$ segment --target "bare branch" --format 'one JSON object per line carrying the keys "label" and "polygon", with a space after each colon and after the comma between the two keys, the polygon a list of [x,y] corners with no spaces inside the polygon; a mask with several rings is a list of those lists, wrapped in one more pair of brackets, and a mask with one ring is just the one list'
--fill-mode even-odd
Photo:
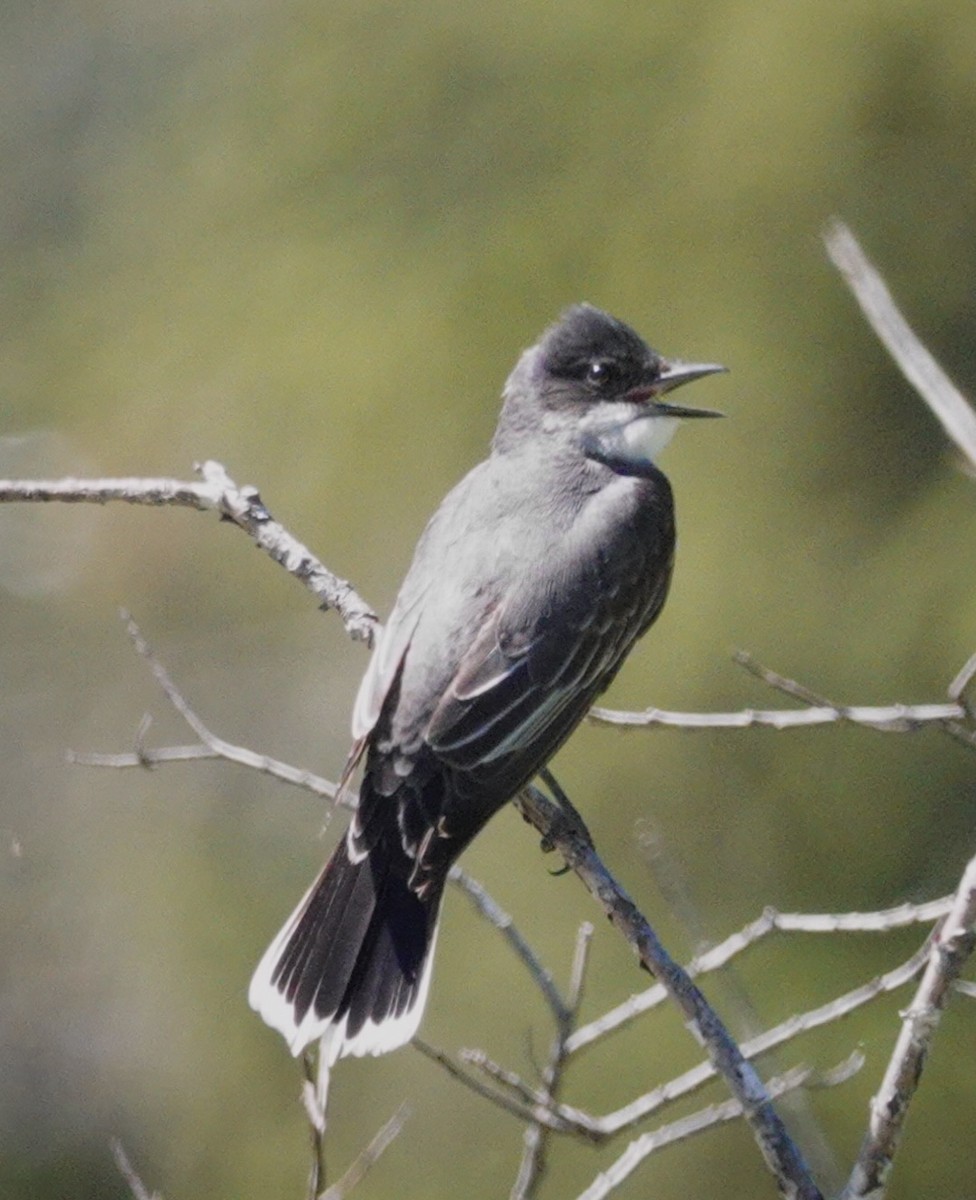
{"label": "bare branch", "polygon": [[[578,1016],[593,930],[592,924],[584,923],[578,932],[564,1013],[558,1024],[548,1064],[543,1074],[544,1095],[543,1102],[551,1107],[558,1097],[568,1056],[566,1045]],[[528,1126],[523,1137],[523,1154],[511,1194],[511,1200],[530,1200],[536,1193],[546,1170],[549,1141],[549,1128],[541,1122],[535,1121]]]}
{"label": "bare branch", "polygon": [[951,682],[948,689],[949,700],[957,701],[963,706],[971,723],[976,723],[976,709],[971,692],[973,682],[976,677],[976,653],[973,653]]}
{"label": "bare branch", "polygon": [[168,747],[152,751],[143,744],[150,722],[148,717],[143,718],[137,731],[134,751],[127,754],[99,754],[68,751],[68,761],[76,764],[112,768],[139,767],[150,768],[160,763],[215,758],[223,759],[264,773],[347,807],[355,807],[355,797],[337,796],[337,785],[314,774],[226,741],[212,732],[197,714],[155,654],[130,614],[123,609],[120,614],[133,645],[144,660],[170,703],[200,739],[199,746]]}
{"label": "bare branch", "polygon": [[870,1197],[874,1200],[883,1197],[894,1157],[900,1143],[908,1108],[920,1082],[928,1054],[953,987],[976,944],[976,861],[976,856],[966,865],[951,910],[933,939],[926,968],[912,1004],[904,1015],[901,1030],[880,1089],[871,1104],[868,1130],[842,1200]]}
{"label": "bare branch", "polygon": [[493,1088],[464,1070],[444,1051],[415,1036],[410,1044],[426,1057],[441,1067],[453,1078],[477,1094],[523,1121],[541,1121],[558,1131],[565,1131],[570,1127],[543,1104],[524,1104]]}
{"label": "bare branch", "polygon": [[483,918],[500,931],[516,954],[524,964],[549,1005],[558,1024],[565,1023],[570,1012],[551,975],[518,929],[510,915],[497,904],[482,885],[461,868],[454,864],[449,873],[449,878],[469,899]]}
{"label": "bare branch", "polygon": [[219,508],[219,497],[208,482],[187,482],[166,478],[135,477],[90,479],[66,477],[58,480],[0,480],[0,503],[31,502],[92,503],[102,505],[112,501],[151,506],[167,506],[188,507],[202,512]]}
{"label": "bare branch", "polygon": [[884,706],[828,706],[789,710],[765,710],[747,709],[730,712],[698,713],[670,711],[654,708],[638,711],[624,711],[595,707],[590,710],[589,717],[594,722],[624,729],[660,726],[689,729],[736,729],[762,727],[783,730],[846,722],[885,732],[911,732],[926,724],[968,720],[968,714],[962,704],[954,703],[907,705],[897,703]]}
{"label": "bare branch", "polygon": [[[546,1105],[544,1093],[530,1087],[517,1075],[493,1063],[482,1052],[465,1053],[466,1060],[488,1074],[529,1105],[545,1105],[548,1111],[547,1127],[555,1131],[576,1133],[596,1141],[614,1136],[700,1088],[717,1076],[716,1067],[708,1061],[699,1064],[621,1107],[602,1116],[597,1116],[566,1104]],[[928,941],[913,956],[895,968],[814,1009],[793,1016],[742,1044],[741,1049],[744,1056],[754,1059],[779,1047],[809,1031],[840,1020],[866,1004],[905,985],[918,975],[928,958],[929,946]]]}
{"label": "bare branch", "polygon": [[[139,745],[138,732],[135,739],[136,749],[130,752],[106,753],[69,750],[65,752],[65,760],[72,765],[88,766],[110,769],[126,769],[136,767],[150,770],[157,766],[170,763],[222,759],[227,757],[217,750],[202,744],[177,745],[155,748]],[[234,756],[230,761],[243,761]],[[238,748],[246,754],[245,748]]]}
{"label": "bare branch", "polygon": [[[544,1090],[530,1086],[520,1076],[492,1061],[484,1052],[468,1050],[462,1053],[463,1060],[480,1070],[506,1090],[502,1094],[470,1076],[440,1052],[434,1052],[454,1077],[512,1114],[539,1123],[552,1132],[572,1133],[596,1143],[606,1140],[692,1093],[716,1077],[717,1072],[712,1062],[704,1062],[604,1116],[597,1116],[563,1103],[554,1104]],[[751,1059],[777,1048],[811,1030],[838,1021],[868,1003],[903,986],[918,975],[930,953],[927,943],[909,959],[892,970],[815,1009],[796,1015],[758,1035],[741,1046],[742,1054]],[[429,1047],[421,1046],[425,1053],[431,1054]]]}
{"label": "bare branch", "polygon": [[201,482],[187,482],[170,479],[131,478],[86,480],[28,481],[0,480],[0,502],[51,502],[104,504],[113,500],[142,505],[187,507],[201,511],[214,511],[246,532],[275,561],[303,583],[315,596],[322,608],[337,610],[351,638],[372,644],[380,626],[377,616],[347,581],[333,574],[297,539],[273,519],[254,487],[238,487],[219,462],[207,461],[197,467]]}
{"label": "bare branch", "polygon": [[[904,985],[917,976],[929,951],[927,945],[900,966],[819,1007],[794,1016],[741,1044],[742,1055],[754,1059],[813,1029],[836,1022],[867,1003]],[[712,1062],[704,1062],[622,1107],[602,1117],[589,1117],[589,1124],[592,1129],[609,1136],[635,1124],[676,1100],[700,1088],[718,1073]],[[557,1115],[564,1116],[563,1110],[556,1108]]]}
{"label": "bare branch", "polygon": [[[743,1115],[742,1107],[738,1100],[732,1099],[709,1107],[671,1124],[663,1126],[636,1139],[607,1171],[601,1172],[590,1186],[579,1196],[577,1200],[602,1200],[626,1179],[649,1155],[712,1127],[738,1118]],[[766,1086],[771,1097],[778,1097],[803,1086],[814,1087],[836,1086],[850,1078],[863,1065],[863,1056],[854,1054],[844,1063],[825,1075],[817,1076],[810,1067],[798,1067],[778,1077],[769,1080]]]}
{"label": "bare branch", "polygon": [[[786,1133],[759,1078],[687,975],[667,956],[651,928],[600,861],[588,836],[581,836],[580,823],[568,820],[566,814],[531,787],[519,801],[523,812],[537,826],[547,843],[557,847],[637,952],[642,965],[660,978],[729,1084],[784,1195],[807,1200],[821,1197],[799,1152]],[[187,485],[172,481],[117,480],[94,482],[64,481],[52,484],[0,483],[0,500],[103,502],[113,499],[150,504],[175,504],[217,511],[246,531],[263,549],[315,592],[324,605],[339,609],[350,635],[371,642],[379,622],[346,582],[332,575],[280,526],[273,521],[254,489],[238,489],[220,465],[210,462],[201,467],[202,485]],[[129,632],[167,696],[201,740],[201,745],[214,754],[241,762],[240,749],[215,737],[187,704],[152,655],[137,629],[129,622]],[[141,730],[138,736],[135,757],[140,766],[149,764]],[[540,1124],[551,1124],[551,1118],[540,1105],[530,1118]],[[184,748],[194,758],[203,752]]]}
{"label": "bare branch", "polygon": [[[555,1044],[545,1091],[525,1094],[521,1105],[475,1081],[442,1054],[418,1043],[420,1049],[443,1064],[464,1083],[529,1123],[525,1151],[514,1196],[530,1196],[541,1173],[545,1130],[573,1131],[597,1140],[644,1117],[665,1102],[696,1087],[715,1073],[716,1051],[711,1061],[599,1121],[567,1106],[554,1106],[556,1084],[567,1054],[663,998],[664,989],[654,988],[629,1003],[623,1016],[618,1009],[573,1037],[570,1025]],[[143,744],[149,721],[140,722],[134,754],[126,756],[78,756],[80,761],[145,766],[178,758],[221,757],[264,771],[332,798],[335,785],[217,738],[204,724],[171,679],[128,614],[123,615],[130,638],[149,666],[165,695],[201,739],[201,746],[173,747],[153,753]],[[774,929],[882,929],[930,917],[945,908],[944,901],[922,906],[903,906],[885,913],[806,916],[765,912],[761,919],[692,963],[692,972],[711,968]],[[805,1030],[834,1019],[901,981],[918,966],[909,964],[803,1017],[793,1018],[742,1049],[751,1056]],[[568,1022],[576,1002],[563,1002],[549,975],[508,918],[476,883],[456,869],[454,880],[517,948],[552,1007],[558,1022]],[[312,1135],[317,1147],[311,1185],[315,1195],[324,1169],[322,1130],[312,1119]],[[560,845],[560,830],[537,823],[549,841]],[[818,1195],[817,1191],[801,1191],[809,1182],[801,1178],[791,1195]],[[771,1156],[784,1154],[773,1127]],[[596,895],[607,906],[607,894],[600,894],[598,870]],[[593,852],[585,835],[581,840]],[[519,1085],[513,1076],[508,1085]],[[969,683],[968,673],[960,687]]]}
{"label": "bare branch", "polygon": [[[685,968],[691,978],[721,968],[751,945],[776,932],[832,933],[837,932],[883,932],[910,925],[935,921],[950,911],[952,896],[918,904],[904,904],[876,912],[832,914],[810,914],[782,913],[773,908],[766,908],[760,917],[718,944],[694,957]],[[665,1001],[668,995],[662,985],[657,984],[634,996],[574,1032],[567,1041],[567,1050],[573,1053]]]}
{"label": "bare branch", "polygon": [[736,729],[762,727],[784,730],[836,723],[854,724],[881,732],[906,733],[931,725],[976,750],[976,731],[973,708],[966,699],[966,691],[976,672],[976,654],[960,671],[948,687],[949,703],[906,705],[899,703],[882,706],[845,706],[836,704],[799,682],[779,674],[760,664],[747,652],[737,651],[733,657],[735,662],[767,685],[802,702],[806,707],[789,710],[757,710],[751,708],[727,713],[697,713],[675,712],[652,708],[637,712],[614,710],[596,707],[590,710],[589,717],[593,721],[623,729],[644,729],[664,726],[688,729]]}
{"label": "bare branch", "polygon": [[719,1019],[683,969],[668,956],[652,928],[600,860],[585,829],[568,817],[536,788],[526,788],[515,801],[523,814],[543,834],[544,844],[553,845],[599,903],[608,917],[633,948],[642,966],[663,984],[686,1020],[696,1039],[703,1045],[742,1108],[757,1143],[784,1196],[791,1200],[822,1200],[802,1156],[772,1106],[769,1096],[752,1064],[748,1063]]}
{"label": "bare branch", "polygon": [[326,1160],[325,1137],[327,1125],[327,1091],[328,1073],[317,1078],[316,1051],[305,1049],[301,1061],[303,1080],[301,1098],[308,1121],[311,1155],[307,1191],[307,1200],[316,1200],[326,1181]]}
{"label": "bare branch", "polygon": [[[972,714],[966,707],[963,694],[969,681],[969,663],[959,672],[948,688],[950,702],[959,703],[965,717],[959,719],[956,713],[940,711],[941,706],[916,706],[912,709],[896,704],[877,714],[883,718],[879,721],[871,719],[875,714],[869,709],[853,709],[837,705],[805,685],[777,673],[759,663],[747,652],[739,651],[733,656],[734,661],[771,687],[799,700],[817,710],[825,710],[835,714],[837,720],[853,721],[857,715],[869,719],[856,721],[882,732],[912,732],[923,724],[935,722],[937,728],[972,749],[976,749],[976,732],[971,723]],[[963,722],[968,717],[971,721],[968,725]]]}
{"label": "bare branch", "polygon": [[867,320],[905,377],[932,410],[948,435],[968,459],[970,466],[976,468],[976,413],[911,328],[897,307],[883,278],[864,253],[852,231],[842,221],[833,221],[825,232],[824,238],[829,256],[856,298]]}

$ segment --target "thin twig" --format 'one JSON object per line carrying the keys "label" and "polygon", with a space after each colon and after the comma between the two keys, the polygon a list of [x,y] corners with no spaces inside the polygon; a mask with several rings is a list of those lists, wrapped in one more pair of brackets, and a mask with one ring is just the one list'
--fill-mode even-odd
{"label": "thin twig", "polygon": [[567,1015],[567,1007],[551,974],[546,968],[515,924],[512,918],[488,893],[483,885],[455,864],[449,872],[449,880],[467,896],[481,916],[501,932],[518,957],[526,967],[550,1007],[557,1023],[563,1022]]}
{"label": "thin twig", "polygon": [[976,652],[974,652],[952,680],[948,688],[949,700],[958,701],[963,705],[968,716],[973,717],[976,712],[969,695],[970,690],[976,675]]}
{"label": "thin twig", "polygon": [[[579,1012],[593,930],[592,924],[584,923],[578,932],[563,1018],[559,1020],[548,1063],[543,1074],[544,1097],[542,1101],[551,1107],[558,1098],[568,1057],[566,1046]],[[536,1120],[528,1125],[523,1136],[523,1154],[510,1196],[511,1200],[528,1200],[536,1194],[546,1170],[550,1128]]]}
{"label": "thin twig", "polygon": [[[761,916],[713,947],[695,956],[684,969],[693,978],[721,968],[750,946],[774,933],[785,932],[820,933],[853,932],[884,932],[914,924],[930,923],[946,915],[954,899],[950,896],[919,904],[904,904],[875,912],[854,912],[838,914],[813,914],[783,913],[771,907],[764,910]],[[567,1047],[570,1053],[574,1053],[666,1000],[668,994],[659,983],[633,996],[575,1031],[568,1040]]]}
{"label": "thin twig", "polygon": [[852,231],[842,221],[833,221],[825,232],[824,238],[829,256],[853,293],[869,323],[904,376],[934,413],[947,434],[967,458],[971,467],[976,468],[976,413],[911,328],[897,307],[883,278],[864,253]]}
{"label": "thin twig", "polygon": [[838,723],[845,723],[890,733],[910,733],[931,724],[971,747],[976,749],[976,731],[973,727],[973,709],[967,704],[965,692],[976,670],[975,654],[948,687],[949,702],[908,705],[898,703],[881,706],[852,706],[836,704],[806,685],[778,673],[760,663],[748,652],[738,651],[733,656],[734,661],[768,686],[803,703],[804,708],[761,710],[750,708],[731,712],[705,713],[676,712],[653,708],[640,711],[621,711],[596,707],[590,710],[589,717],[592,721],[626,730],[665,727],[696,730],[713,729],[771,728],[779,731]]}
{"label": "thin twig", "polygon": [[751,653],[740,649],[735,651],[732,656],[733,662],[771,688],[812,707],[832,706],[826,697],[798,681],[774,671],[758,661]]}
{"label": "thin twig", "polygon": [[[716,1077],[717,1071],[712,1062],[705,1061],[629,1102],[620,1108],[600,1116],[560,1103],[548,1108],[547,1128],[557,1132],[572,1132],[593,1140],[607,1139],[640,1122],[699,1089]],[[928,941],[913,956],[895,968],[814,1009],[791,1017],[741,1044],[742,1054],[753,1060],[814,1029],[839,1021],[866,1004],[903,986],[918,976],[928,957],[929,945]],[[467,1059],[528,1104],[537,1105],[543,1102],[545,1096],[530,1087],[517,1075],[488,1060],[485,1055],[468,1052]]]}
{"label": "thin twig", "polygon": [[868,1130],[843,1195],[843,1200],[879,1199],[885,1195],[887,1180],[902,1136],[908,1109],[920,1082],[926,1061],[948,999],[964,965],[976,947],[976,863],[975,856],[965,867],[951,910],[933,939],[926,967],[912,1004],[904,1015],[901,1030],[881,1086],[871,1105]]}
{"label": "thin twig", "polygon": [[327,1126],[326,1113],[326,1097],[324,1092],[320,1095],[316,1080],[316,1066],[315,1053],[307,1050],[302,1054],[301,1062],[303,1075],[302,1102],[308,1119],[311,1154],[307,1192],[307,1200],[317,1200],[325,1185],[326,1173],[325,1135]]}
{"label": "thin twig", "polygon": [[98,754],[67,751],[68,761],[80,765],[114,768],[140,767],[149,768],[162,763],[213,758],[223,759],[264,773],[347,807],[355,807],[355,797],[337,795],[336,784],[314,774],[224,740],[212,732],[195,711],[154,652],[131,615],[122,609],[120,615],[130,639],[170,703],[201,741],[199,746],[170,747],[154,750],[147,748],[143,742],[150,722],[144,717],[137,731],[134,751],[122,754]]}
{"label": "thin twig", "polygon": [[[738,1118],[744,1114],[739,1100],[731,1099],[722,1103],[710,1106],[687,1117],[643,1135],[631,1143],[623,1154],[605,1171],[601,1172],[589,1187],[579,1196],[577,1200],[603,1200],[631,1174],[651,1154],[689,1138],[709,1128]],[[798,1067],[768,1081],[766,1087],[771,1097],[778,1097],[803,1086],[832,1087],[849,1079],[863,1065],[863,1056],[855,1054],[838,1067],[820,1077],[809,1067]]]}
{"label": "thin twig", "polygon": [[[815,1009],[795,1015],[741,1044],[742,1054],[752,1060],[816,1028],[835,1023],[866,1004],[905,985],[918,975],[927,956],[927,945],[908,960],[892,970],[865,983]],[[657,1088],[602,1117],[588,1116],[588,1128],[610,1136],[643,1120],[666,1105],[699,1089],[718,1074],[712,1062],[703,1062]],[[559,1117],[565,1115],[557,1107],[556,1113]]]}
{"label": "thin twig", "polygon": [[[567,1124],[555,1116],[543,1105],[524,1104],[493,1088],[464,1070],[444,1051],[415,1036],[410,1044],[426,1057],[441,1067],[453,1078],[477,1094],[523,1121],[541,1121],[558,1131],[566,1131]],[[600,1140],[598,1135],[593,1140]]]}
{"label": "thin twig", "polygon": [[110,1149],[114,1160],[119,1171],[129,1188],[134,1200],[162,1200],[161,1194],[154,1191],[150,1193],[131,1164],[120,1139],[112,1138],[109,1143]]}
{"label": "thin twig", "polygon": [[344,1200],[361,1181],[400,1132],[409,1114],[409,1110],[406,1105],[401,1105],[389,1120],[385,1123],[338,1181],[319,1194],[318,1200]]}

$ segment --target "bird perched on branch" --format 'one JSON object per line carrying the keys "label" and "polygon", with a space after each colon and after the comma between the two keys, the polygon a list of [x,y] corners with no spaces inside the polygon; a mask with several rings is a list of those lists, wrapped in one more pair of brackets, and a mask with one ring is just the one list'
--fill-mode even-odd
{"label": "bird perched on branch", "polygon": [[410,1040],[419,1024],[428,991],[441,900],[449,868],[486,822],[543,768],[615,676],[629,650],[660,613],[670,582],[675,542],[671,486],[655,463],[681,419],[721,415],[670,403],[673,389],[725,368],[663,359],[624,323],[589,305],[572,306],[519,360],[508,380],[490,454],[447,495],[425,530],[361,685],[353,714],[353,743],[343,780],[363,763],[358,807],[346,836],[263,957],[251,983],[249,1003],[299,1051],[322,1038],[321,1060],[327,1068],[343,1055],[381,1054]]}

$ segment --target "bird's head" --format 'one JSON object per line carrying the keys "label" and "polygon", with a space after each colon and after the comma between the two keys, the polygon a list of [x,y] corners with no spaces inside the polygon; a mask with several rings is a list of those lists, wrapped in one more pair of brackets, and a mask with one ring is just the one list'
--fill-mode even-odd
{"label": "bird's head", "polygon": [[524,409],[528,404],[539,409],[544,427],[571,432],[583,453],[623,474],[648,474],[658,454],[668,444],[680,419],[722,416],[718,412],[672,404],[665,397],[680,385],[727,369],[717,364],[691,363],[662,358],[629,326],[591,305],[579,304],[568,309],[521,358],[506,387],[507,408]]}

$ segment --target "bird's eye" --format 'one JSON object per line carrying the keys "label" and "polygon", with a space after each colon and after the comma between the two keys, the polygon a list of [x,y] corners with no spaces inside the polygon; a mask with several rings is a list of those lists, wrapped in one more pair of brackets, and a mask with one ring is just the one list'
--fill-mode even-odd
{"label": "bird's eye", "polygon": [[594,387],[605,388],[612,383],[617,376],[617,370],[614,362],[603,359],[594,359],[587,364],[585,377],[587,382]]}

